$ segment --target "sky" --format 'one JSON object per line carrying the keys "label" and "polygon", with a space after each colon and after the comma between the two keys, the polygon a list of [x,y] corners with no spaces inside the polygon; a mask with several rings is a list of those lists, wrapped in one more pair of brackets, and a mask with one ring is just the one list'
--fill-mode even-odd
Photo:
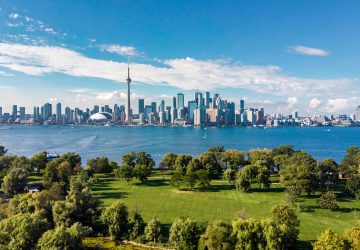
{"label": "sky", "polygon": [[3,0],[0,4],[0,104],[5,112],[10,112],[13,104],[26,107],[30,113],[33,106],[41,106],[46,102],[55,103],[60,102],[65,106],[85,108],[100,105],[125,104],[126,92],[127,61],[130,60],[131,76],[132,107],[137,112],[137,98],[144,98],[146,103],[164,99],[167,105],[171,105],[171,98],[179,92],[184,92],[187,100],[192,100],[196,90],[220,94],[222,98],[239,104],[239,99],[245,99],[245,107],[265,108],[266,113],[291,113],[296,110],[305,115],[354,113],[356,106],[360,105],[360,26],[360,1],[321,0],[315,1],[254,0],[248,1],[165,1],[121,1],[66,0],[58,1],[13,1]]}

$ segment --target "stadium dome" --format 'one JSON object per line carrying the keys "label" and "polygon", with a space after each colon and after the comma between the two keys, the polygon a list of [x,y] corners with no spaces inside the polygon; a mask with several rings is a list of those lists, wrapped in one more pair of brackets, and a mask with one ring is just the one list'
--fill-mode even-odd
{"label": "stadium dome", "polygon": [[104,112],[100,112],[95,114],[94,114],[90,116],[89,120],[93,121],[94,122],[104,122],[112,120],[112,115],[110,113]]}

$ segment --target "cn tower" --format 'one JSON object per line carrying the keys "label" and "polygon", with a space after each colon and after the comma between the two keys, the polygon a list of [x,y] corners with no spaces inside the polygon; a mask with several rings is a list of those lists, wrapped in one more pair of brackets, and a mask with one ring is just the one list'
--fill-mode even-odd
{"label": "cn tower", "polygon": [[130,82],[131,84],[130,72],[129,61],[128,63],[128,76],[126,80],[127,86],[127,95],[126,112],[126,122],[127,124],[131,124],[132,121],[131,116],[130,98]]}

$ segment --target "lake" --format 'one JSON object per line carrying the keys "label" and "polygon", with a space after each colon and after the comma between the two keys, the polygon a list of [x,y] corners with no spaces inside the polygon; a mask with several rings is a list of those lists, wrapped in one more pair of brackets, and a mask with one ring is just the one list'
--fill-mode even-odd
{"label": "lake", "polygon": [[45,150],[51,153],[62,153],[72,151],[79,153],[83,159],[83,163],[87,160],[99,156],[106,156],[113,160],[118,162],[123,154],[132,150],[136,151],[143,150],[150,153],[158,164],[163,155],[170,151],[180,153],[195,155],[202,153],[212,146],[224,146],[228,149],[248,150],[254,148],[270,148],[285,144],[291,144],[297,149],[305,150],[319,160],[329,157],[339,161],[344,157],[346,147],[354,145],[360,146],[360,127],[289,127],[273,128],[251,127],[201,128],[187,127],[129,127],[77,126],[0,126],[0,144],[7,148],[11,154],[30,156],[37,152]]}

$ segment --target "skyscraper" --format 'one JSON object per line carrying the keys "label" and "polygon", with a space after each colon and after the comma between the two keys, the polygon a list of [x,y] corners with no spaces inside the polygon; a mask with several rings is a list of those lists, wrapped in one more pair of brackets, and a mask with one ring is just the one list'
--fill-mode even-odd
{"label": "skyscraper", "polygon": [[20,107],[19,110],[21,120],[22,119],[26,118],[25,117],[25,107]]}
{"label": "skyscraper", "polygon": [[62,122],[61,107],[61,103],[57,103],[56,108],[56,122],[57,124],[61,124]]}
{"label": "skyscraper", "polygon": [[127,123],[131,123],[131,115],[130,98],[130,85],[131,81],[130,74],[129,62],[128,65],[128,76],[126,80],[127,86],[127,95],[126,112],[126,121]]}
{"label": "skyscraper", "polygon": [[206,92],[205,95],[205,103],[204,104],[206,108],[210,108],[210,92]]}
{"label": "skyscraper", "polygon": [[144,113],[145,106],[144,105],[144,99],[139,99],[138,102],[138,114],[140,114]]}
{"label": "skyscraper", "polygon": [[244,100],[240,100],[240,114],[244,113],[245,109],[245,105]]}
{"label": "skyscraper", "polygon": [[173,98],[173,104],[172,108],[177,108],[176,99],[175,95]]}
{"label": "skyscraper", "polygon": [[177,107],[179,111],[181,109],[184,108],[184,94],[182,93],[178,93],[177,96],[178,100],[177,100],[178,102],[178,104]]}
{"label": "skyscraper", "polygon": [[0,118],[2,118],[2,107],[0,107]]}
{"label": "skyscraper", "polygon": [[12,118],[14,121],[17,117],[17,105],[13,105],[12,108]]}
{"label": "skyscraper", "polygon": [[355,115],[355,119],[360,122],[360,106],[357,106]]}

